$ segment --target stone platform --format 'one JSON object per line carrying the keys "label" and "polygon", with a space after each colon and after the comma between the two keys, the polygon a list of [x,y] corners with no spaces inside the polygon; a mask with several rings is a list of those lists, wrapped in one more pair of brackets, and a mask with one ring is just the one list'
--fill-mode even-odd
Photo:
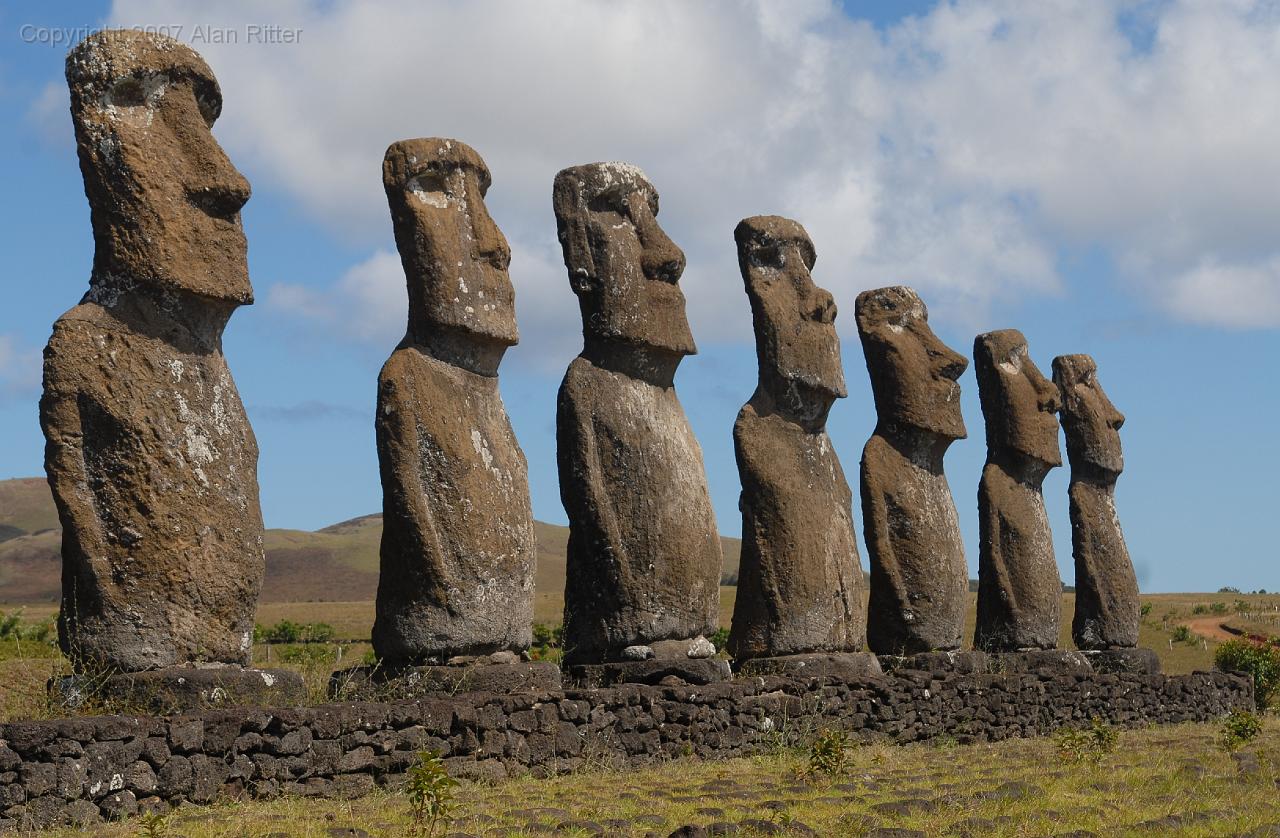
{"label": "stone platform", "polygon": [[1088,674],[1094,671],[1085,653],[1076,650],[1056,649],[1031,649],[1012,652],[997,652],[987,653],[988,671],[992,673],[1028,673],[1041,672],[1057,674]]}
{"label": "stone platform", "polygon": [[565,679],[575,687],[596,688],[622,684],[681,684],[703,685],[727,681],[732,677],[729,661],[719,658],[677,658],[570,665],[565,668]]}
{"label": "stone platform", "polygon": [[1161,667],[1158,655],[1152,650],[1140,648],[1120,648],[1101,650],[1087,650],[1082,653],[1096,672],[1106,673],[1160,674]]}
{"label": "stone platform", "polygon": [[986,653],[976,650],[941,650],[901,656],[893,655],[878,655],[879,661],[884,672],[894,672],[900,670],[911,670],[965,674],[979,674],[988,672],[988,661]]}
{"label": "stone platform", "polygon": [[850,681],[883,675],[880,662],[875,655],[868,653],[810,653],[794,655],[756,658],[743,662],[737,669],[737,674],[744,676],[756,676],[775,675],[791,678],[818,677],[832,677]]}
{"label": "stone platform", "polygon": [[138,672],[107,675],[73,675],[52,679],[48,686],[51,698],[71,710],[90,703],[115,712],[139,712],[163,714],[227,707],[271,705],[276,706],[301,705],[307,697],[305,684],[300,674],[290,670],[245,668],[232,665],[193,665]]}
{"label": "stone platform", "polygon": [[499,694],[559,691],[562,686],[561,670],[555,664],[544,662],[495,662],[479,659],[463,664],[414,666],[388,669],[377,666],[360,666],[334,672],[330,677],[328,691],[331,698],[337,700],[387,701],[444,695],[468,692],[481,692]]}

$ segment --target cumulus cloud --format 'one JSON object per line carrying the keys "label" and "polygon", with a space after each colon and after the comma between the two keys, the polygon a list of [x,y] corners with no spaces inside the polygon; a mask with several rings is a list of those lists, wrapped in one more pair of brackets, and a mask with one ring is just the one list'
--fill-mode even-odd
{"label": "cumulus cloud", "polygon": [[[550,3],[287,2],[270,6],[272,22],[300,30],[298,44],[249,43],[244,25],[264,17],[260,4],[118,0],[112,18],[121,23],[160,19],[203,23],[242,33],[238,44],[194,43],[218,73],[227,101],[217,132],[239,164],[281,189],[334,234],[375,251],[389,236],[379,176],[381,154],[391,140],[430,135],[458,137],[477,148],[495,173],[488,206],[514,247],[512,270],[528,357],[558,356],[576,315],[555,242],[549,185],[559,167],[592,160],[625,158],[648,171],[662,195],[661,221],[690,258],[683,283],[699,340],[746,340],[750,333],[730,234],[740,217],[763,213],[789,214],[808,226],[820,254],[815,277],[847,305],[860,288],[909,282],[929,298],[934,318],[988,326],[994,310],[1029,296],[1066,293],[1054,263],[1063,249],[1102,247],[1153,308],[1192,322],[1245,327],[1280,326],[1274,221],[1280,211],[1280,13],[1270,0],[1042,2],[954,0],[883,30],[846,18],[835,3],[554,2]],[[378,251],[329,286],[276,286],[267,297],[317,320],[356,305],[371,318],[347,327],[352,338],[385,341],[385,331],[403,329],[404,281],[393,253]]]}
{"label": "cumulus cloud", "polygon": [[41,380],[41,352],[27,347],[14,335],[0,334],[0,404],[11,398],[26,400],[34,393],[39,391]]}

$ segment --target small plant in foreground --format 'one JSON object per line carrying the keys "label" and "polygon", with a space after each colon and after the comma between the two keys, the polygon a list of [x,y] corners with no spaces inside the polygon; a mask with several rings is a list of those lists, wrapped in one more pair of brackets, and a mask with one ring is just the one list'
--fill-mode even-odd
{"label": "small plant in foreground", "polygon": [[850,747],[850,738],[846,732],[836,729],[822,729],[815,737],[810,747],[808,770],[809,775],[821,774],[831,777],[841,776],[848,771],[848,751]]}
{"label": "small plant in foreground", "polygon": [[164,838],[167,834],[169,817],[168,813],[150,812],[139,816],[137,838]]}
{"label": "small plant in foreground", "polygon": [[1171,638],[1174,642],[1195,643],[1195,636],[1188,626],[1183,624],[1179,624],[1174,627],[1171,634]]}
{"label": "small plant in foreground", "polygon": [[458,781],[449,775],[440,756],[430,751],[424,751],[419,754],[418,762],[408,770],[405,789],[408,796],[413,830],[416,835],[434,836],[437,826],[447,826],[455,809],[454,791]]}
{"label": "small plant in foreground", "polygon": [[1118,732],[1110,724],[1095,716],[1091,721],[1090,727],[1082,729],[1062,729],[1054,736],[1060,756],[1069,761],[1078,763],[1087,761],[1097,765],[1114,750],[1118,740]]}
{"label": "small plant in foreground", "polygon": [[1219,670],[1243,672],[1251,676],[1254,682],[1255,702],[1258,710],[1265,711],[1270,705],[1280,687],[1280,648],[1270,644],[1259,643],[1245,639],[1234,639],[1222,643],[1215,652],[1214,663]]}
{"label": "small plant in foreground", "polygon": [[1261,718],[1256,714],[1245,710],[1236,709],[1223,720],[1220,731],[1220,744],[1225,751],[1234,752],[1261,734],[1262,726]]}

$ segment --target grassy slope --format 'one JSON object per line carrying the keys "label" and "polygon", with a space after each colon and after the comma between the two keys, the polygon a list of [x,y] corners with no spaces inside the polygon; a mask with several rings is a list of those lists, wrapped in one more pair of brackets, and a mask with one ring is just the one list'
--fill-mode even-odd
{"label": "grassy slope", "polygon": [[[377,585],[381,531],[381,515],[366,515],[312,532],[278,529],[266,530],[267,571],[261,602],[360,601],[373,599]],[[0,529],[16,536],[0,542],[0,603],[53,603],[58,599],[60,566],[58,522],[48,487],[43,479],[27,478],[0,481]],[[555,610],[564,585],[568,529],[535,521],[538,550],[536,588],[539,592],[540,614]],[[724,537],[724,572],[737,574],[741,542]]]}
{"label": "grassy slope", "polygon": [[[666,835],[681,826],[760,819],[781,826],[796,820],[823,836],[889,835],[894,828],[917,830],[909,835],[979,835],[994,838],[1080,834],[1115,836],[1211,836],[1276,834],[1263,828],[1280,821],[1276,787],[1280,772],[1280,722],[1269,718],[1262,735],[1245,749],[1255,760],[1253,773],[1242,772],[1233,758],[1215,745],[1215,725],[1182,725],[1121,732],[1116,748],[1097,765],[1063,759],[1051,738],[947,747],[944,743],[897,746],[874,744],[849,750],[846,771],[836,776],[806,775],[807,749],[780,747],[770,755],[722,761],[676,760],[634,770],[617,770],[599,763],[564,778],[538,779],[527,776],[490,785],[464,783],[452,793],[457,805],[452,821],[435,832],[517,836],[552,834],[574,838],[594,833],[573,827],[573,821],[592,821],[613,836]],[[411,835],[408,801],[404,794],[379,793],[353,801],[286,799],[262,803],[234,803],[176,811],[161,834],[216,838],[268,833],[315,838],[339,834]],[[140,834],[137,823],[96,827],[99,838],[125,838]],[[745,838],[763,833],[744,825],[737,834]],[[84,833],[67,830],[50,834],[67,837]]]}

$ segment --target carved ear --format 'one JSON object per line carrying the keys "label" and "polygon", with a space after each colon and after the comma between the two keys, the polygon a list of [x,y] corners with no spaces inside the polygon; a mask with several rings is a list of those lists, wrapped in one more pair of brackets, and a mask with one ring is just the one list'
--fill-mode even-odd
{"label": "carved ear", "polygon": [[593,287],[596,276],[589,231],[590,211],[582,197],[580,181],[570,169],[557,174],[553,188],[553,208],[556,216],[557,232],[572,289],[578,294],[586,293]]}

